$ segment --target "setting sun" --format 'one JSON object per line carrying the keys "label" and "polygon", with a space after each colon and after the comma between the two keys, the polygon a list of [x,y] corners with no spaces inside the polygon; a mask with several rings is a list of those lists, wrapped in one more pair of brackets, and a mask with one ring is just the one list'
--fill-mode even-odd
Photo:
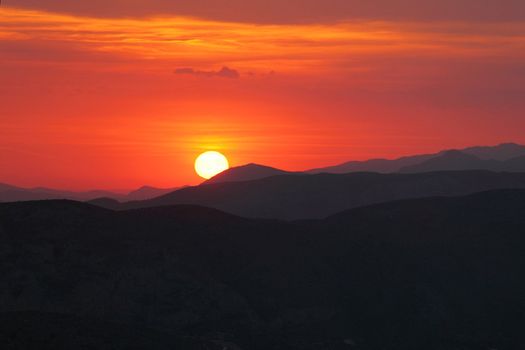
{"label": "setting sun", "polygon": [[228,169],[229,167],[229,163],[226,157],[222,154],[218,152],[214,151],[210,151],[203,153],[196,159],[195,164],[195,169],[198,175],[203,178],[209,179],[218,174]]}

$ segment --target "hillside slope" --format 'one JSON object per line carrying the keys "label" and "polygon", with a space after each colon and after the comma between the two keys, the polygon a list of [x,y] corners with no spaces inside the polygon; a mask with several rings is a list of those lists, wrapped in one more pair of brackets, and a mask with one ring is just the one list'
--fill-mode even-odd
{"label": "hillside slope", "polygon": [[[525,256],[525,190],[490,192],[455,198],[431,198],[388,203],[350,210],[323,220],[291,223],[240,218],[211,209],[187,206],[154,208],[116,212],[74,202],[61,201],[0,204],[0,314],[0,324],[13,319],[9,327],[1,327],[0,340],[18,350],[26,342],[48,339],[38,349],[56,349],[55,344],[82,344],[83,348],[98,350],[109,331],[115,349],[136,341],[153,349],[165,349],[185,339],[192,342],[190,349],[244,349],[255,350],[278,349],[445,350],[520,349],[525,339],[522,330],[525,319]],[[106,331],[89,327],[85,320],[93,320],[108,327]],[[50,329],[55,333],[50,337],[42,336]]]}
{"label": "hillside slope", "polygon": [[288,220],[322,218],[344,210],[371,204],[403,199],[436,196],[456,196],[494,189],[525,188],[525,173],[493,173],[485,171],[467,171],[463,172],[442,172],[418,174],[388,174],[366,173],[305,175],[282,175],[251,181],[213,184],[187,188],[147,201],[123,203],[120,209],[126,209],[167,205],[189,204],[211,207],[244,217],[282,219]]}

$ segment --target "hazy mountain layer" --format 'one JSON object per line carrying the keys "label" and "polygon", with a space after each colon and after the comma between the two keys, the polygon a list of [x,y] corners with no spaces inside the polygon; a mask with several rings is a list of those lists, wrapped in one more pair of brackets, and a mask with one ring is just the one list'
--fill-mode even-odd
{"label": "hazy mountain layer", "polygon": [[[415,166],[441,156],[449,151],[445,150],[437,153],[421,155],[409,156],[391,160],[387,159],[375,159],[364,161],[351,161],[339,165],[315,169],[307,171],[309,173],[333,173],[368,172],[391,173],[402,171],[405,168]],[[525,146],[512,143],[506,143],[495,146],[481,146],[471,147],[460,150],[463,154],[471,155],[483,160],[487,160],[506,161],[513,158],[525,156]],[[452,170],[449,168],[440,168],[435,170]],[[485,168],[483,167],[478,169],[492,170],[492,168]],[[467,166],[464,170],[469,169]],[[525,171],[522,169],[518,171]]]}
{"label": "hazy mountain layer", "polygon": [[409,173],[417,173],[439,171],[451,171],[474,170],[486,170],[500,172],[525,172],[525,156],[521,156],[502,161],[493,159],[482,159],[474,155],[459,151],[447,151],[438,156],[425,161],[419,164],[404,167],[400,169],[400,172]]}
{"label": "hazy mountain layer", "polygon": [[[402,172],[413,173],[422,172],[459,170],[481,170],[515,172],[525,172],[525,146],[509,143],[496,146],[479,146],[467,148],[460,151],[444,151],[434,154],[409,156],[393,160],[381,159],[374,159],[366,161],[352,161],[340,165],[306,171],[303,174],[315,174],[326,173],[341,174],[359,172],[393,173]],[[42,188],[22,188],[0,183],[0,202],[57,199],[66,199],[101,202],[101,200],[111,199],[122,202],[147,200],[155,198],[177,190],[179,188],[157,188],[149,186],[144,186],[127,194],[96,190],[83,192],[76,192]],[[290,172],[258,164],[249,164],[242,166],[234,167],[204,182],[205,185],[227,182],[235,182],[259,180],[270,176],[301,174],[301,172]],[[459,153],[462,157],[457,156]]]}
{"label": "hazy mountain layer", "polygon": [[127,194],[100,190],[96,190],[80,192],[43,188],[23,188],[0,183],[0,202],[30,201],[35,200],[48,200],[65,199],[83,201],[89,201],[104,198],[120,201],[145,200],[154,198],[176,190],[179,188],[170,188],[164,189],[147,186],[142,187]]}
{"label": "hazy mountain layer", "polygon": [[133,202],[107,206],[113,209],[126,209],[167,205],[188,204],[207,206],[245,217],[295,220],[302,219],[322,218],[344,210],[371,204],[403,199],[433,196],[455,196],[496,189],[525,188],[525,173],[494,173],[486,171],[465,171],[463,172],[441,172],[417,174],[389,174],[367,173],[300,175],[287,175],[275,176],[252,181],[212,184],[186,188],[149,201]]}

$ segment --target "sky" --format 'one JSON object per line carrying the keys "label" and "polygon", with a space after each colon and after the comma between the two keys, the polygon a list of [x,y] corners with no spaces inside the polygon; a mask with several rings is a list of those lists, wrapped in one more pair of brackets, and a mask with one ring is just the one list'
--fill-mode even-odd
{"label": "sky", "polygon": [[445,149],[510,142],[525,143],[525,3],[521,0],[287,0],[89,0],[3,0],[0,9],[0,182],[29,187],[38,186],[73,189],[129,189],[147,185],[170,187],[201,182],[193,168],[194,159],[205,150],[217,150],[227,155],[231,165],[258,163],[290,170],[301,170],[372,158],[390,158]]}

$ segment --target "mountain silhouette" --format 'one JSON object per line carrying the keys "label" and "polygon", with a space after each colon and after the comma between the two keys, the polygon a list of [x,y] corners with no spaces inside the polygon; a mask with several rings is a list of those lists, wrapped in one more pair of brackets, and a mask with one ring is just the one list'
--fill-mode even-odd
{"label": "mountain silhouette", "polygon": [[421,172],[446,171],[477,170],[499,170],[501,162],[494,160],[483,160],[473,155],[456,150],[451,150],[442,153],[438,156],[425,161],[419,164],[414,165],[401,168],[400,172],[412,173]]}
{"label": "mountain silhouette", "polygon": [[114,200],[121,201],[144,200],[154,198],[174,191],[180,188],[168,188],[164,189],[147,186],[144,186],[127,194],[101,190],[83,191],[76,192],[74,191],[67,191],[45,188],[23,188],[0,183],[0,202],[28,201],[39,200],[65,199],[83,201],[91,201],[101,199],[106,199],[110,198]]}
{"label": "mountain silhouette", "polygon": [[0,204],[0,266],[2,270],[0,308],[0,340],[7,349],[124,349],[137,348],[160,349],[276,349],[299,350],[338,349],[381,350],[443,350],[520,349],[525,341],[522,327],[525,322],[524,281],[525,265],[525,190],[499,190],[462,197],[412,199],[352,209],[321,220],[288,222],[242,218],[212,209],[192,206],[157,207],[127,211],[112,211],[82,203],[67,201],[28,202]]}
{"label": "mountain silhouette", "polygon": [[427,155],[420,155],[404,157],[395,160],[381,159],[374,159],[363,161],[350,161],[339,165],[313,169],[307,171],[307,173],[314,174],[324,173],[341,174],[356,172],[366,172],[389,173],[397,172],[404,167],[418,164],[436,156],[432,154]]}
{"label": "mountain silhouette", "polygon": [[185,188],[151,200],[122,203],[119,209],[127,209],[184,204],[198,205],[215,208],[226,212],[246,217],[290,220],[322,218],[344,210],[366,205],[402,199],[436,196],[455,196],[495,189],[525,188],[525,173],[499,173],[484,171],[466,171],[462,172],[443,172],[412,174],[389,174],[367,173],[301,175],[295,174],[274,176],[251,181],[218,183]]}
{"label": "mountain silhouette", "polygon": [[462,150],[462,152],[468,154],[473,155],[481,159],[486,160],[491,160],[506,161],[514,158],[521,157],[525,156],[525,146],[514,143],[505,143],[495,146],[480,146],[470,147]]}
{"label": "mountain silhouette", "polygon": [[[334,166],[309,170],[308,173],[338,173],[361,172],[368,172],[391,173],[402,171],[406,171],[411,168],[430,161],[435,158],[442,157],[450,157],[448,153],[457,151],[446,150],[433,154],[429,154],[410,156],[392,160],[382,159],[378,159],[363,161],[353,161]],[[459,150],[462,154],[474,156],[481,160],[487,160],[504,161],[521,156],[525,156],[525,146],[520,145],[513,143],[506,143],[495,146],[479,146],[471,147]],[[475,169],[494,170],[490,163],[480,163],[475,168],[472,164],[463,166],[456,166],[456,168],[462,168],[462,170],[471,169]],[[450,168],[450,164],[447,164],[448,168],[439,168],[435,167],[434,171],[454,170]],[[473,161],[465,156],[464,160],[468,163]],[[520,169],[519,171],[525,171]]]}
{"label": "mountain silhouette", "polygon": [[180,188],[158,188],[150,186],[144,186],[136,190],[130,192],[126,195],[125,200],[129,201],[136,200],[142,200],[151,199],[174,191]]}
{"label": "mountain silhouette", "polygon": [[20,189],[18,188],[17,187],[2,183],[0,183],[0,192],[7,191],[16,190]]}
{"label": "mountain silhouette", "polygon": [[[479,146],[466,148],[462,150],[448,150],[433,154],[409,156],[393,160],[381,159],[375,159],[364,161],[352,161],[340,165],[309,170],[304,172],[291,172],[257,164],[249,164],[229,169],[209,180],[205,181],[203,185],[231,182],[251,181],[279,175],[318,174],[326,173],[339,174],[362,172],[393,173],[401,172],[409,173],[456,170],[481,170],[513,172],[525,172],[525,146],[512,143],[507,143],[495,146]],[[41,188],[23,188],[0,183],[0,202],[58,199],[67,199],[85,201],[91,201],[97,199],[111,198],[121,202],[149,200],[169,193],[181,188],[157,188],[149,186],[144,186],[127,194],[104,191],[94,191],[78,192]]]}
{"label": "mountain silhouette", "polygon": [[476,156],[455,150],[451,150],[443,153],[439,156],[428,160],[419,164],[402,168],[399,172],[410,173],[417,173],[439,171],[450,171],[473,170],[483,170],[513,172],[525,172],[525,156],[522,156],[502,161],[491,159],[481,159]]}
{"label": "mountain silhouette", "polygon": [[33,188],[25,188],[4,184],[0,184],[0,202],[24,201],[41,200],[64,199],[79,200],[81,201],[86,200],[90,200],[102,197],[119,198],[123,198],[122,194],[101,190],[96,190],[80,192],[68,191],[45,188],[41,187]]}
{"label": "mountain silhouette", "polygon": [[255,180],[272,176],[288,174],[292,174],[289,172],[271,167],[252,163],[246,165],[237,167],[233,167],[219,174],[204,182],[204,184],[208,184],[228,182],[235,182]]}

